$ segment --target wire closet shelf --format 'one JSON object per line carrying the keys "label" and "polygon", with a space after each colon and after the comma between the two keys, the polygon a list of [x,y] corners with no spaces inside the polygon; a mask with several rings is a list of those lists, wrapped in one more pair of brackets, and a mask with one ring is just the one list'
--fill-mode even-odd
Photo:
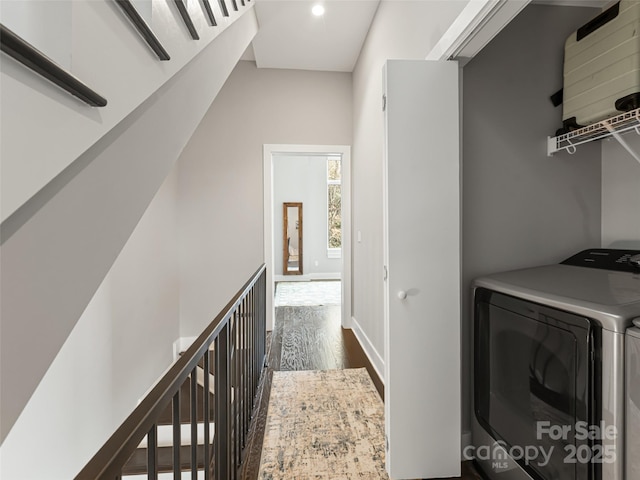
{"label": "wire closet shelf", "polygon": [[622,134],[633,130],[640,136],[640,108],[638,108],[573,131],[568,133],[553,137],[548,137],[547,148],[548,157],[557,152],[565,150],[570,154],[576,153],[578,146],[593,141],[599,140],[610,137],[613,137],[622,144],[623,147],[629,151],[634,158],[640,162],[640,153],[631,148],[622,137]]}

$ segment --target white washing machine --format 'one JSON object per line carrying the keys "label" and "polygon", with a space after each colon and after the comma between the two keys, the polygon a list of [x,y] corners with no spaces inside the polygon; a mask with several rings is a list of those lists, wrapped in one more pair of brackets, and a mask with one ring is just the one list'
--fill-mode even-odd
{"label": "white washing machine", "polygon": [[[507,480],[640,480],[638,461],[640,449],[638,407],[640,403],[637,376],[640,366],[640,337],[632,327],[633,320],[640,317],[640,250],[591,249],[581,252],[559,264],[501,273],[478,279],[473,283],[474,313],[474,385],[473,446],[464,453],[466,458],[474,458],[488,478]],[[628,425],[637,432],[630,434]],[[625,358],[627,363],[625,387]]]}

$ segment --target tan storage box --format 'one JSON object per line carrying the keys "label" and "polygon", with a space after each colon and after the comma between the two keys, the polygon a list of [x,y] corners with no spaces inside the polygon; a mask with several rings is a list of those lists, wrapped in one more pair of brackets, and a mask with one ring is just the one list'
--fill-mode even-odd
{"label": "tan storage box", "polygon": [[573,33],[565,42],[563,121],[565,130],[587,125],[638,107],[640,95],[640,0],[622,0],[611,7]]}

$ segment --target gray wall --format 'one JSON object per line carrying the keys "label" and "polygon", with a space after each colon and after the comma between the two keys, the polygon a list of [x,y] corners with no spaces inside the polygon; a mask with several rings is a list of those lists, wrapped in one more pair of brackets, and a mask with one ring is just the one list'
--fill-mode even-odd
{"label": "gray wall", "polygon": [[263,144],[325,145],[351,145],[351,74],[277,69],[257,69],[254,62],[240,61],[236,67],[179,159],[179,216],[181,240],[181,337],[198,335],[255,270],[264,262],[263,223]]}
{"label": "gray wall", "polygon": [[322,278],[322,274],[341,274],[341,258],[327,258],[327,156],[274,156],[273,167],[274,225],[274,274],[283,275],[283,202],[303,202],[303,273],[305,277],[311,275],[314,279]]}
{"label": "gray wall", "polygon": [[[602,141],[602,245],[606,247],[615,242],[635,242],[635,248],[640,248],[640,163],[635,159],[615,140]],[[640,136],[633,131],[623,137],[636,151],[640,154]]]}
{"label": "gray wall", "polygon": [[470,355],[471,350],[470,283],[476,277],[496,272],[557,262],[582,249],[600,245],[601,191],[600,145],[585,145],[573,156],[563,153],[546,157],[546,140],[561,124],[561,108],[554,108],[548,97],[562,86],[563,45],[567,36],[595,13],[593,9],[530,5],[463,69],[463,356],[463,395],[466,405],[463,425],[469,426],[472,395],[470,388]]}

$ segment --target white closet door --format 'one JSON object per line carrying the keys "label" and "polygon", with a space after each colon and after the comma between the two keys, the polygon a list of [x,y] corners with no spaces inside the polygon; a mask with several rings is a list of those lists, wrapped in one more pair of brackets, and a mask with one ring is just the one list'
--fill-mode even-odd
{"label": "white closet door", "polygon": [[459,476],[461,456],[460,341],[460,203],[459,73],[457,62],[389,60],[384,69],[386,147],[385,164],[385,363],[385,416],[388,446],[387,469],[392,479],[409,479]]}

